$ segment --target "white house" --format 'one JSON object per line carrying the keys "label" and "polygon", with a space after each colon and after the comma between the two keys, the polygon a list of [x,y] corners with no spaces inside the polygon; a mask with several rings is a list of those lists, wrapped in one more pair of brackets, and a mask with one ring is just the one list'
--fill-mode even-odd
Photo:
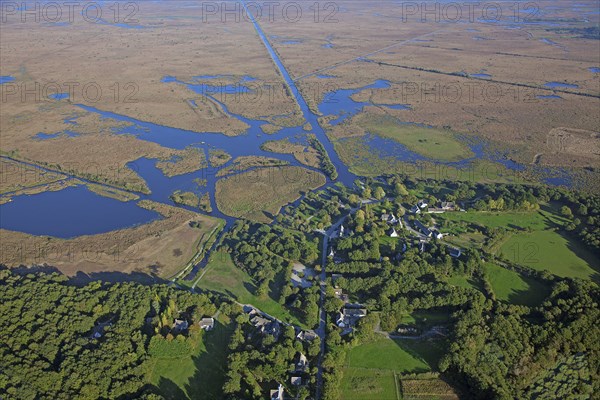
{"label": "white house", "polygon": [[437,230],[432,230],[433,235],[436,239],[440,240],[443,239],[443,234]]}
{"label": "white house", "polygon": [[214,327],[214,322],[215,324],[214,318],[210,317],[206,318],[202,318],[199,322],[200,328],[204,330],[209,331],[213,329]]}

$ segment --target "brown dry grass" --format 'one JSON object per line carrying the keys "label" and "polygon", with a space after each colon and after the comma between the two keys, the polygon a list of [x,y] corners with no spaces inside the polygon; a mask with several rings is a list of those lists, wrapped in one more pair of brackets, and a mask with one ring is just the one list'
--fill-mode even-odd
{"label": "brown dry grass", "polygon": [[[200,132],[220,132],[230,136],[242,133],[249,127],[246,123],[223,112],[221,106],[180,84],[160,82],[163,77],[169,75],[183,81],[192,81],[193,76],[225,74],[236,80],[247,74],[256,78],[252,85],[259,95],[219,97],[230,111],[252,118],[263,116],[269,121],[282,114],[289,117],[276,120],[279,125],[288,125],[303,122],[298,108],[285,87],[265,48],[249,23],[225,27],[220,23],[203,23],[201,7],[179,7],[179,3],[161,3],[143,2],[135,16],[146,29],[130,29],[86,22],[77,14],[73,24],[66,26],[50,26],[30,18],[24,24],[19,17],[11,18],[0,26],[1,75],[13,76],[20,89],[30,89],[39,84],[41,89],[53,81],[67,90],[66,83],[77,83],[70,100],[56,101],[47,99],[42,89],[24,99],[17,94],[3,99],[0,111],[0,131],[2,135],[1,151],[14,152],[15,157],[59,166],[65,170],[68,163],[78,175],[93,163],[101,180],[132,189],[147,189],[142,179],[124,165],[142,156],[154,158],[168,157],[170,153],[160,146],[133,138],[109,136],[111,129],[123,125],[86,112],[70,103],[88,105],[145,121]],[[32,138],[37,132],[54,133],[73,128],[82,136],[75,138],[61,137],[41,142]],[[83,87],[91,83],[102,91],[99,101],[93,101],[94,90],[84,96]],[[81,115],[76,127],[62,121],[73,114]],[[28,37],[28,48],[18,44]],[[195,107],[189,100],[195,100]]]}
{"label": "brown dry grass", "polygon": [[[6,108],[4,103],[0,117],[0,129],[2,141],[2,151],[16,158],[103,183],[108,183],[132,190],[147,191],[146,182],[126,164],[141,157],[160,158],[168,157],[173,151],[151,142],[141,141],[133,136],[115,134],[112,130],[127,124],[108,118],[102,118],[96,114],[86,112],[66,102],[40,105],[16,102],[11,104],[19,108],[20,112],[12,116],[5,114]],[[79,136],[71,137],[60,135],[51,139],[40,140],[34,137],[38,132],[55,133],[65,130],[75,131]],[[78,116],[76,125],[65,123],[64,118]]]}
{"label": "brown dry grass", "polygon": [[[501,24],[479,22],[453,23],[436,22],[430,14],[425,22],[420,21],[420,14],[403,22],[401,5],[390,2],[366,2],[350,1],[344,3],[336,17],[337,23],[314,23],[310,17],[294,24],[279,22],[262,25],[267,34],[302,41],[298,44],[286,44],[275,41],[274,46],[293,77],[301,79],[297,82],[309,105],[316,111],[325,94],[340,88],[358,88],[372,83],[376,79],[386,79],[392,83],[391,89],[367,90],[354,97],[357,101],[371,100],[380,104],[409,104],[412,110],[381,109],[405,121],[445,127],[476,137],[483,137],[512,152],[512,157],[523,163],[530,163],[536,153],[545,146],[549,134],[556,128],[581,129],[596,132],[600,131],[600,74],[591,73],[588,68],[600,65],[597,40],[581,38],[575,33],[555,30],[552,25],[521,24],[520,29],[506,29],[511,23],[510,3],[501,2],[506,22]],[[589,22],[572,22],[582,20],[582,15],[573,11],[572,1],[536,1],[541,13],[535,17],[550,23],[559,21],[562,26],[578,28],[597,25],[600,16],[593,14],[598,4],[586,0]],[[599,167],[599,162],[586,154],[573,164],[573,154],[565,153],[541,156],[539,163],[550,165]],[[553,94],[542,86],[549,81],[566,82],[580,86],[575,89],[563,89],[574,94],[558,92],[563,100],[539,99],[535,96]],[[482,72],[492,75],[493,83],[454,75],[461,72],[472,74]],[[379,49],[383,51],[367,56],[374,62],[350,61]],[[417,84],[418,92],[403,99],[409,84]],[[335,77],[329,80],[305,75],[317,72]],[[460,99],[453,98],[451,89],[458,86],[462,91]],[[448,94],[435,97],[435,85]],[[351,135],[356,127],[344,126],[346,136]],[[494,100],[494,90],[502,91],[499,100]],[[470,86],[479,91],[471,98],[469,94]],[[327,43],[333,44],[333,48],[321,47]],[[550,39],[556,46],[541,40]],[[486,98],[483,89],[492,94]],[[475,40],[478,36],[487,40]]]}
{"label": "brown dry grass", "polygon": [[235,217],[241,217],[261,222],[270,222],[283,206],[298,199],[304,192],[315,189],[325,184],[326,180],[324,175],[304,168],[292,166],[263,168],[220,179],[216,184],[216,201],[219,209],[226,214]]}
{"label": "brown dry grass", "polygon": [[69,178],[65,179],[60,179],[56,181],[34,186],[26,187],[10,193],[0,196],[0,204],[4,204],[12,201],[13,197],[23,195],[30,195],[37,194],[49,191],[59,191],[68,187],[84,184],[85,183],[81,181],[76,179]]}
{"label": "brown dry grass", "polygon": [[[276,102],[267,94],[256,96],[231,96],[223,100],[232,112],[250,117],[280,115],[298,112],[296,104],[283,87],[283,83],[251,23],[234,23],[226,27],[218,21],[206,23],[202,21],[202,7],[181,7],[182,3],[140,3],[136,17],[147,29],[125,29],[114,26],[90,23],[78,18],[71,26],[51,27],[31,19],[23,24],[18,18],[10,19],[0,27],[2,41],[0,47],[3,57],[2,74],[14,76],[18,83],[49,82],[78,82],[82,85],[91,82],[97,83],[103,91],[100,100],[92,104],[78,91],[72,101],[96,106],[101,109],[127,115],[142,120],[195,131],[222,132],[228,134],[238,134],[245,128],[245,123],[215,111],[215,106],[209,102],[197,102],[198,108],[191,107],[186,100],[198,98],[197,94],[178,84],[160,82],[167,74],[189,82],[193,76],[226,74],[236,77],[250,75],[256,78],[254,85],[269,84],[281,86],[275,90]],[[18,44],[26,36],[30,42],[26,49]],[[120,84],[119,95],[115,97],[113,86],[116,82]],[[125,86],[131,82],[136,88]]]}
{"label": "brown dry grass", "polygon": [[193,147],[190,147],[183,150],[173,150],[169,157],[161,159],[156,165],[167,177],[171,177],[197,171],[208,166],[204,150]]}
{"label": "brown dry grass", "polygon": [[298,143],[293,143],[288,139],[284,139],[280,140],[277,140],[265,142],[262,147],[264,150],[276,153],[288,154],[292,154],[296,160],[305,165],[315,168],[319,168],[321,164],[321,158],[319,152],[311,145],[305,145]]}
{"label": "brown dry grass", "polygon": [[231,160],[232,156],[223,150],[219,149],[210,149],[209,152],[209,160],[211,167],[216,168],[220,167],[225,164]]}
{"label": "brown dry grass", "polygon": [[0,194],[16,191],[34,186],[43,185],[65,179],[65,175],[57,173],[45,171],[37,168],[13,161],[3,157],[0,161]]}
{"label": "brown dry grass", "polygon": [[236,173],[248,170],[249,169],[257,167],[270,167],[287,165],[289,162],[273,158],[258,156],[242,156],[236,158],[231,165],[218,171],[217,177],[225,176],[231,173]]}

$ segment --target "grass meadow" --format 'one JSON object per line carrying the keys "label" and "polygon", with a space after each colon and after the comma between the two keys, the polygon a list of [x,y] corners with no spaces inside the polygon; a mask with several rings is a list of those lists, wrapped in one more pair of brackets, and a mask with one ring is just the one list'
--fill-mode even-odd
{"label": "grass meadow", "polygon": [[271,315],[281,320],[293,323],[302,326],[303,324],[291,313],[287,310],[277,301],[271,297],[273,292],[261,297],[254,295],[256,287],[251,277],[244,271],[235,266],[229,254],[223,251],[219,251],[212,254],[210,259],[206,267],[206,271],[204,275],[198,283],[197,288],[223,294],[233,297],[238,302],[242,304],[250,304]]}
{"label": "grass meadow", "polygon": [[493,263],[485,263],[485,267],[489,281],[495,294],[497,299],[515,304],[531,306],[537,306],[546,298],[550,291],[550,287],[539,281],[531,278],[525,277],[515,271],[509,270]]}
{"label": "grass meadow", "polygon": [[395,340],[381,337],[372,342],[355,347],[348,352],[347,361],[341,386],[342,394],[341,398],[345,400],[358,400],[375,399],[380,400],[401,398],[398,379],[401,374],[428,372],[437,368],[437,364],[443,352],[444,341],[437,341]]}
{"label": "grass meadow", "polygon": [[220,317],[215,324],[215,330],[208,332],[204,332],[192,354],[181,357],[153,357],[150,361],[151,368],[150,375],[150,383],[156,386],[164,397],[170,400],[201,399],[221,399],[227,363],[228,342],[233,330],[225,317]]}

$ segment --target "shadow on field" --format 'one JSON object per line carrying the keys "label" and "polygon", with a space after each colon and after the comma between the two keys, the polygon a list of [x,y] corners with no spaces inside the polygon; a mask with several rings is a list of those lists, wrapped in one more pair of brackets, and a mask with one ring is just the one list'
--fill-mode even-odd
{"label": "shadow on field", "polygon": [[443,351],[446,346],[446,342],[443,340],[417,340],[413,341],[397,339],[392,340],[403,350],[415,359],[424,363],[430,366],[430,369],[422,368],[414,368],[408,373],[421,373],[428,372],[431,370],[436,371],[438,368],[438,364],[441,357],[446,351]]}
{"label": "shadow on field", "polygon": [[183,390],[175,383],[169,379],[161,377],[158,384],[157,388],[159,392],[165,399],[170,400],[184,400],[189,398]]}
{"label": "shadow on field", "polygon": [[227,366],[228,347],[229,339],[233,331],[232,326],[227,326],[215,318],[215,325],[213,330],[204,332],[202,340],[206,349],[197,356],[193,357],[193,361],[195,368],[195,373],[185,385],[185,390],[190,399],[219,399],[223,397],[222,388],[225,382]]}

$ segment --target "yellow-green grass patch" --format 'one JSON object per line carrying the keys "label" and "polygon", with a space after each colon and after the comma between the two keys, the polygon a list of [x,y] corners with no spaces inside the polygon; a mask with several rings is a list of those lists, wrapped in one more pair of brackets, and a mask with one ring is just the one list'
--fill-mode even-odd
{"label": "yellow-green grass patch", "polygon": [[598,269],[600,265],[600,258],[575,240],[568,238],[555,231],[543,230],[544,231],[520,232],[512,235],[501,245],[499,255],[513,262],[524,265],[537,270],[547,270],[557,276],[599,280]]}
{"label": "yellow-green grass patch", "polygon": [[475,156],[467,145],[457,139],[457,134],[449,130],[428,127],[411,124],[399,123],[395,118],[374,116],[372,117],[363,119],[360,124],[366,131],[398,142],[402,144],[412,151],[432,160],[447,161],[458,161]]}
{"label": "yellow-green grass patch", "polygon": [[357,368],[366,368],[386,370],[391,370],[401,373],[411,373],[426,372],[431,370],[437,366],[437,360],[442,356],[439,346],[443,342],[438,342],[437,346],[430,342],[424,342],[416,340],[411,340],[391,339],[380,337],[372,342],[360,345],[350,350],[347,357],[347,366]]}
{"label": "yellow-green grass patch", "polygon": [[242,304],[250,304],[271,315],[284,321],[293,323],[298,325],[302,325],[299,320],[272,297],[272,293],[261,296],[255,296],[256,286],[252,278],[244,271],[236,267],[233,262],[229,253],[223,251],[219,251],[212,254],[206,267],[206,271],[198,283],[197,288],[205,290],[215,292],[227,295],[233,298],[238,302]]}
{"label": "yellow-green grass patch", "polygon": [[150,360],[150,370],[149,377],[150,383],[156,387],[166,399],[180,400],[191,399],[222,399],[222,388],[225,378],[227,366],[228,341],[232,330],[223,317],[215,321],[215,327],[213,331],[205,332],[197,339],[196,347],[192,354],[182,357],[166,358],[153,356]]}

